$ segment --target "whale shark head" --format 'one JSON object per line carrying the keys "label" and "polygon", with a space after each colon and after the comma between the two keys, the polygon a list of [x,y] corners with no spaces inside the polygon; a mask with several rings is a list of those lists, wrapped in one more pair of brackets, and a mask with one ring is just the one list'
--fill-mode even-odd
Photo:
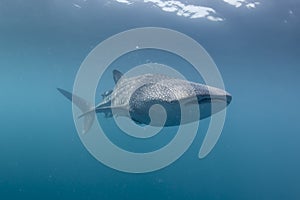
{"label": "whale shark head", "polygon": [[231,94],[230,94],[224,90],[217,88],[205,85],[197,84],[193,84],[195,88],[199,89],[195,89],[197,98],[197,102],[190,102],[193,103],[198,104],[200,108],[200,119],[203,119],[209,117],[214,114],[226,108],[231,102],[232,98]]}
{"label": "whale shark head", "polygon": [[[190,82],[185,80],[169,78],[170,79],[161,80],[154,83],[146,83],[134,91],[131,96],[129,102],[129,109],[130,117],[135,121],[144,124],[149,124],[153,126],[160,126],[162,125],[160,121],[156,121],[157,123],[150,122],[155,118],[159,118],[163,113],[158,110],[151,115],[152,119],[150,117],[149,111],[153,105],[159,105],[165,109],[167,116],[164,126],[173,126],[188,123],[207,118],[216,113],[226,108],[230,103],[232,99],[231,95],[225,91],[217,88],[201,84]],[[188,116],[182,119],[182,112],[186,112]],[[199,117],[194,111],[199,109]],[[157,75],[147,75],[150,76],[159,76]]]}

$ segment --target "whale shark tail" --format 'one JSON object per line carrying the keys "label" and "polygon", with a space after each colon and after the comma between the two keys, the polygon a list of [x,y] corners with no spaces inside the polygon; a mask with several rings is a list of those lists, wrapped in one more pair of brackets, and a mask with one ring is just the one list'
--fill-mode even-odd
{"label": "whale shark tail", "polygon": [[83,114],[79,116],[79,118],[83,117],[84,122],[83,129],[83,134],[87,133],[91,127],[94,121],[95,117],[95,115],[93,111],[95,110],[91,104],[82,98],[78,96],[60,88],[57,88],[58,91],[62,94],[68,99],[72,102],[80,109]]}

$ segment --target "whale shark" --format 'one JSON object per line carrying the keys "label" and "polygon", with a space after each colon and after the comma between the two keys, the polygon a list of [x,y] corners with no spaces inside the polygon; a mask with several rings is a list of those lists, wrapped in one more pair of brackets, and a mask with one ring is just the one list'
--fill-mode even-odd
{"label": "whale shark", "polygon": [[[107,91],[102,94],[102,101],[95,106],[91,105],[82,98],[63,89],[57,88],[59,92],[76,105],[83,113],[77,117],[84,119],[83,133],[88,132],[95,118],[95,113],[104,113],[105,117],[121,116],[128,117],[136,123],[141,125],[160,126],[177,126],[181,124],[189,123],[204,119],[224,109],[230,104],[233,96],[224,90],[214,87],[182,79],[175,78],[160,74],[151,74],[149,73],[131,77],[127,77],[117,70],[113,70],[113,78],[116,86],[111,90]],[[159,109],[152,109],[154,105],[158,105],[163,108],[163,112]],[[199,115],[191,114],[197,109],[199,109]],[[188,113],[187,114],[182,120],[182,112]],[[167,114],[162,123],[161,116]]]}

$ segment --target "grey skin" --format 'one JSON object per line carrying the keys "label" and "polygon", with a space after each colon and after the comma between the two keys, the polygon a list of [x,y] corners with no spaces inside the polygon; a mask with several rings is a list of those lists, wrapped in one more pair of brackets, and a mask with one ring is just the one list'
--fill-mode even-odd
{"label": "grey skin", "polygon": [[[175,126],[200,120],[209,117],[213,114],[223,110],[232,101],[232,96],[225,91],[214,87],[192,82],[186,80],[178,79],[159,74],[146,74],[128,78],[124,77],[122,73],[113,69],[113,77],[116,84],[113,90],[108,91],[102,94],[103,100],[99,104],[94,107],[90,106],[84,99],[62,89],[58,88],[61,93],[75,104],[84,113],[78,117],[84,117],[84,134],[88,131],[94,121],[95,113],[104,113],[106,117],[111,117],[114,115],[129,117],[138,124],[142,124],[154,126]],[[164,109],[153,109],[155,104],[164,107]],[[195,113],[195,108],[199,108],[200,116]],[[184,112],[186,117],[181,117]]]}

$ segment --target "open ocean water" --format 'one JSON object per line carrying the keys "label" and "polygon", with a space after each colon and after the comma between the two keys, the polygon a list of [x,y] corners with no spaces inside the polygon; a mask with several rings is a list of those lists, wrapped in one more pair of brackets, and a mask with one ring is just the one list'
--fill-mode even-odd
{"label": "open ocean water", "polygon": [[[247,200],[259,199],[273,200],[278,199],[295,200],[300,199],[300,105],[300,0],[256,0],[260,3],[228,0],[202,1],[169,1],[169,7],[163,5],[166,1],[144,1],[58,0],[0,0],[0,196],[0,200],[19,199],[130,199],[210,199]],[[211,153],[202,160],[197,157],[209,119],[201,121],[197,136],[189,149],[175,162],[163,169],[149,173],[135,174],[120,172],[106,166],[94,158],[86,149],[78,136],[73,120],[71,103],[62,96],[55,88],[59,87],[71,91],[76,74],[81,64],[90,51],[102,41],[120,32],[139,27],[160,27],[172,29],[184,33],[201,44],[215,61],[223,78],[227,91],[232,94],[233,99],[227,110],[227,117],[221,137]],[[115,67],[121,71],[135,65],[150,62],[161,62],[180,70],[192,81],[200,80],[183,60],[174,61],[169,54],[155,51],[139,53],[111,65],[98,85],[99,95],[114,86],[111,72]],[[110,137],[116,144],[133,151],[135,147],[142,151],[152,150],[151,145],[139,145],[137,140],[132,141],[122,135],[111,119],[98,115],[98,119],[103,128],[113,133]],[[215,10],[214,18],[206,17],[193,18],[191,13],[185,17],[179,15],[183,5],[205,6]],[[151,143],[160,149],[173,135]],[[101,97],[96,97],[96,102],[100,101]]]}

